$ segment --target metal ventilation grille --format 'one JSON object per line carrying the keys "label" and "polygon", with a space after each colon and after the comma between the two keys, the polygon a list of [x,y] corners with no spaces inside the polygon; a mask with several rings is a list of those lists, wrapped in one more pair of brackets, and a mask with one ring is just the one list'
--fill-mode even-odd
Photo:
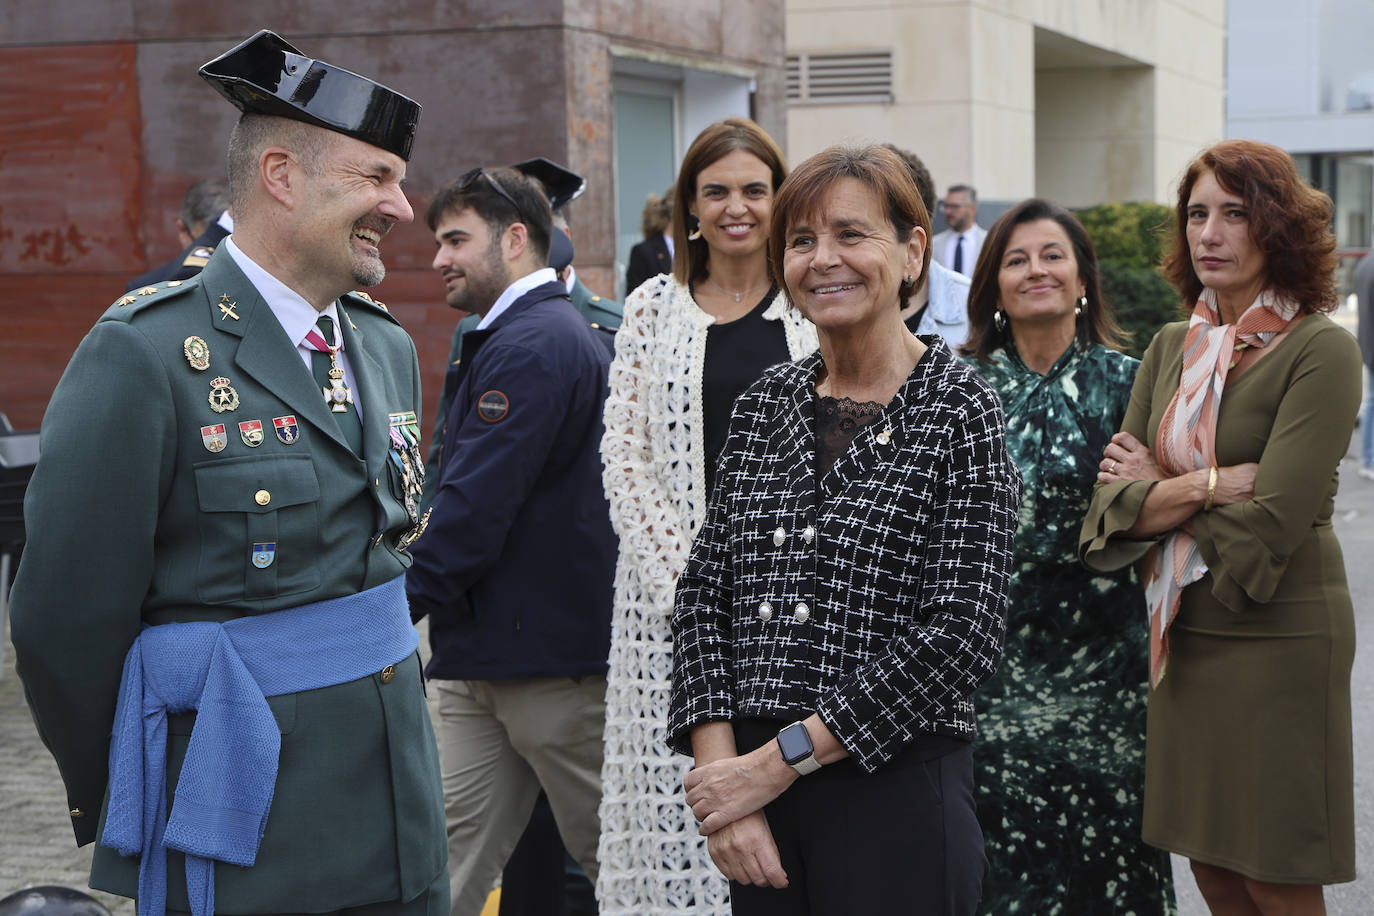
{"label": "metal ventilation grille", "polygon": [[853,103],[889,103],[893,102],[892,83],[892,51],[862,51],[858,52],[833,52],[793,54],[787,56],[787,97],[789,102],[820,104]]}

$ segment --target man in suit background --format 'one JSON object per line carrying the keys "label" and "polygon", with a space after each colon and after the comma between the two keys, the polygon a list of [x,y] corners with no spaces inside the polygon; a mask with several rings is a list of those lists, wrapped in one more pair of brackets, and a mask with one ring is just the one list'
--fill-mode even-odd
{"label": "man in suit background", "polygon": [[969,185],[958,184],[950,187],[943,203],[943,209],[949,228],[935,235],[932,241],[932,255],[941,265],[967,277],[971,277],[987,231],[977,225],[976,220],[978,206],[976,190]]}
{"label": "man in suit background", "polygon": [[116,301],[81,343],[53,395],[42,427],[42,454],[26,497],[27,546],[13,591],[12,638],[33,717],[62,774],[77,843],[100,842],[93,854],[91,886],[138,899],[138,912],[323,913],[366,907],[370,915],[439,916],[449,904],[437,749],[423,694],[415,633],[403,596],[408,544],[418,535],[420,382],[414,343],[382,306],[352,288],[378,284],[386,274],[379,247],[391,226],[414,218],[401,186],[420,108],[412,100],[348,71],[308,57],[265,30],[202,67],[200,75],[244,112],[230,139],[228,175],[237,228],[196,277],[143,288]]}
{"label": "man in suit background", "polygon": [[229,189],[226,181],[219,178],[208,178],[193,183],[188,190],[179,215],[175,220],[178,236],[184,249],[176,258],[133,279],[125,289],[129,292],[167,280],[190,278],[203,269],[217,245],[232,232],[233,224],[229,209]]}

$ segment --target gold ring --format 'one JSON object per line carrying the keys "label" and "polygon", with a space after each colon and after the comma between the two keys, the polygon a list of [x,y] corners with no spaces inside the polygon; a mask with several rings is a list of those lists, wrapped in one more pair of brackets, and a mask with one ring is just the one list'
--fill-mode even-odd
{"label": "gold ring", "polygon": [[1115,474],[1118,462],[1113,458],[1111,466],[1108,471],[1109,474]]}

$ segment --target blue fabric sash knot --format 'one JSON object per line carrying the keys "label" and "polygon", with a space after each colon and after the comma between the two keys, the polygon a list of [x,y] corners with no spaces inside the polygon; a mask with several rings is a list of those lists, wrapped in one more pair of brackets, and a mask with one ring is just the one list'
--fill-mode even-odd
{"label": "blue fabric sash knot", "polygon": [[[109,801],[101,843],[127,856],[140,855],[138,906],[140,916],[165,916],[167,848],[185,852],[187,891],[194,916],[210,916],[214,909],[214,862],[253,866],[267,820],[276,781],[281,736],[266,697],[343,684],[375,673],[412,655],[419,637],[410,620],[402,576],[358,594],[223,623],[182,623],[145,627],[127,654],[117,705],[110,754]],[[167,715],[194,710],[198,712],[168,817],[166,783]]]}

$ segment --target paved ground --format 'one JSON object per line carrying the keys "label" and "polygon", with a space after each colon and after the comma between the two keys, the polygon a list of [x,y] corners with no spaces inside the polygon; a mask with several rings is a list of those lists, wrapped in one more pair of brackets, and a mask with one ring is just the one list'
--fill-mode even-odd
{"label": "paved ground", "polygon": [[[20,888],[42,884],[58,884],[84,888],[90,860],[90,847],[79,851],[74,845],[56,767],[38,739],[27,712],[13,667],[13,652],[6,633],[4,665],[0,665],[0,898]],[[1342,488],[1338,498],[1336,526],[1343,546],[1355,606],[1358,646],[1352,686],[1355,734],[1358,863],[1361,869],[1361,880],[1326,890],[1330,916],[1366,916],[1374,912],[1374,879],[1367,876],[1374,865],[1374,692],[1374,550],[1374,482],[1358,479],[1353,454],[1342,467]],[[1206,916],[1207,911],[1182,860],[1174,859],[1181,916]],[[135,916],[131,902],[96,893],[117,916]]]}

